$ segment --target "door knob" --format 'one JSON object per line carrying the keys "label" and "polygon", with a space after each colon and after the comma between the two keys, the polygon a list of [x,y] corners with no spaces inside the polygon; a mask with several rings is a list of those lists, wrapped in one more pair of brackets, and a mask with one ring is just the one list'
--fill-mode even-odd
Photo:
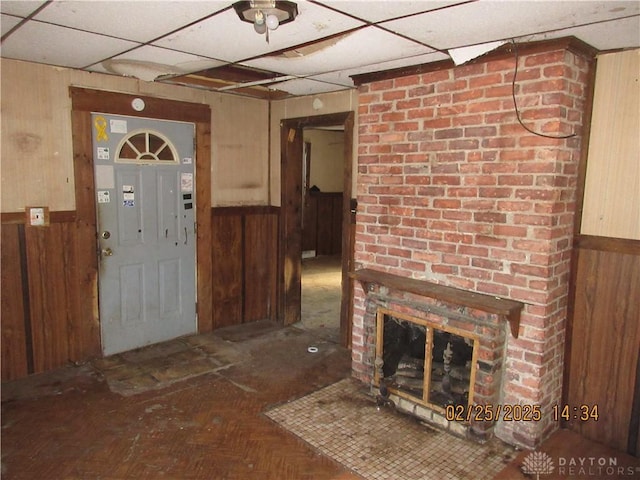
{"label": "door knob", "polygon": [[102,249],[102,255],[105,256],[112,256],[113,254],[113,253],[112,249],[107,247],[107,248]]}

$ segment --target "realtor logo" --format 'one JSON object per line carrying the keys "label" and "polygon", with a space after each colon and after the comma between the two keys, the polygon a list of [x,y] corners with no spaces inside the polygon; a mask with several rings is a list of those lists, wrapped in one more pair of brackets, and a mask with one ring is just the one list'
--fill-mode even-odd
{"label": "realtor logo", "polygon": [[552,473],[554,469],[554,465],[551,457],[543,452],[532,452],[524,458],[523,464],[521,468],[524,474],[536,474],[536,480],[540,480],[540,475],[547,475]]}
{"label": "realtor logo", "polygon": [[571,478],[578,477],[582,478],[587,476],[599,479],[604,478],[618,478],[627,477],[640,478],[640,466],[619,464],[618,457],[557,457],[555,465],[551,456],[543,452],[534,452],[528,454],[524,459],[521,468],[522,472],[527,475],[535,475],[535,479],[540,480],[541,475],[548,475],[554,473],[563,478]]}

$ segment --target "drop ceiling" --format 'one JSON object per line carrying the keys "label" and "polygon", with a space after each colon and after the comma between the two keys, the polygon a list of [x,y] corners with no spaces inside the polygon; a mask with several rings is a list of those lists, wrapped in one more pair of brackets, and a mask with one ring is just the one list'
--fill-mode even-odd
{"label": "drop ceiling", "polygon": [[454,57],[459,64],[459,54],[477,55],[505,42],[527,42],[574,36],[600,51],[640,47],[640,1],[510,1],[480,0],[476,1],[330,0],[297,1],[298,15],[294,21],[281,26],[267,37],[255,32],[252,24],[240,21],[230,1],[77,1],[71,0],[19,1],[1,0],[0,5],[2,42],[1,57],[108,74],[133,76],[144,80],[178,84],[218,91],[270,98],[317,94],[355,88],[351,76],[440,61]]}

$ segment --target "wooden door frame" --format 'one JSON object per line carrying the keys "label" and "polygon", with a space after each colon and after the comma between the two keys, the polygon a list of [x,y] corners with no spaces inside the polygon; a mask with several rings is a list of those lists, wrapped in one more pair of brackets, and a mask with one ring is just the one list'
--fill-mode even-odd
{"label": "wooden door frame", "polygon": [[304,127],[321,127],[341,125],[344,127],[344,170],[342,228],[342,289],[340,321],[341,343],[347,347],[351,346],[353,281],[348,274],[352,268],[354,255],[353,242],[354,234],[351,221],[352,189],[354,111],[333,114],[285,119],[281,123],[281,206],[279,268],[279,315],[284,325],[290,325],[301,320],[301,270],[302,236],[301,222],[302,214],[302,191],[303,131]]}
{"label": "wooden door frame", "polygon": [[[196,227],[196,288],[197,302],[196,309],[198,332],[202,333],[212,331],[212,258],[210,250],[211,238],[211,111],[208,105],[76,87],[69,87],[72,107],[72,132],[76,210],[76,222],[81,259],[79,263],[86,272],[84,285],[86,289],[81,308],[83,318],[91,319],[92,324],[98,326],[97,331],[98,338],[92,341],[101,344],[99,323],[98,294],[97,221],[95,204],[96,192],[94,178],[91,112],[195,123]],[[145,109],[140,112],[133,109],[132,102],[136,97],[145,101]]]}

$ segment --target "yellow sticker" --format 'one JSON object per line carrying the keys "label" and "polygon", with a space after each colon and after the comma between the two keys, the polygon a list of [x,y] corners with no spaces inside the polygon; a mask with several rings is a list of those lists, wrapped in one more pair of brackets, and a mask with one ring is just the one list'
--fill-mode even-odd
{"label": "yellow sticker", "polygon": [[94,125],[96,129],[97,134],[96,141],[108,141],[108,135],[106,132],[107,124],[106,119],[102,116],[97,116],[94,121]]}

